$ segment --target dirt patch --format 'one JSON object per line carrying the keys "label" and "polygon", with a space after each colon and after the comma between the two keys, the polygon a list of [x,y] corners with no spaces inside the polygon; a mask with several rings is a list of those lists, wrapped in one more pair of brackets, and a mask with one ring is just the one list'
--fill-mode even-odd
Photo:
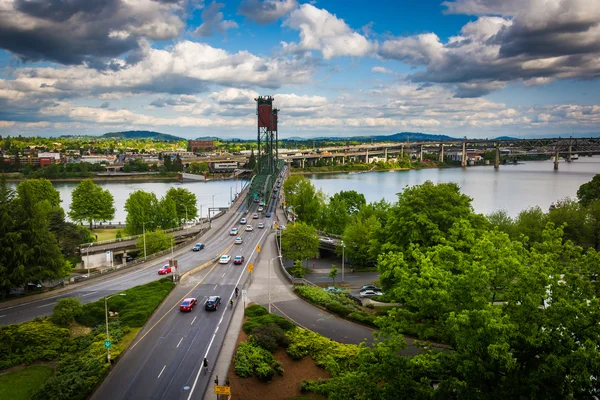
{"label": "dirt patch", "polygon": [[91,332],[92,328],[81,325],[76,322],[73,321],[71,324],[70,331],[71,337],[73,338],[86,335]]}
{"label": "dirt patch", "polygon": [[[274,354],[275,359],[281,363],[284,370],[283,376],[276,375],[271,382],[267,383],[260,381],[256,377],[246,378],[237,377],[234,372],[234,364],[232,359],[228,373],[231,389],[231,400],[245,400],[286,399],[300,396],[309,398],[322,399],[327,397],[310,394],[300,393],[300,385],[302,381],[308,379],[329,378],[330,374],[317,366],[313,360],[308,356],[298,361],[291,359],[287,354],[284,349],[278,349]],[[241,342],[246,341],[249,337],[241,330],[236,346],[236,350]]]}

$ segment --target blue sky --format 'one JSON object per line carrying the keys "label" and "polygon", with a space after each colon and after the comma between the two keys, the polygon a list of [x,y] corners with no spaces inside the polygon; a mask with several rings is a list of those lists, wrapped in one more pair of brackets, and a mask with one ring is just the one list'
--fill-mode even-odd
{"label": "blue sky", "polygon": [[95,2],[84,0],[7,0],[0,4],[0,135],[24,135],[101,134],[109,131],[147,129],[192,138],[203,136],[254,138],[256,130],[254,97],[273,94],[280,113],[280,137],[379,135],[405,131],[435,133],[477,138],[504,135],[528,137],[597,133],[600,120],[600,7],[587,0],[455,0],[341,1],[253,0],[231,1],[157,0],[110,0]]}

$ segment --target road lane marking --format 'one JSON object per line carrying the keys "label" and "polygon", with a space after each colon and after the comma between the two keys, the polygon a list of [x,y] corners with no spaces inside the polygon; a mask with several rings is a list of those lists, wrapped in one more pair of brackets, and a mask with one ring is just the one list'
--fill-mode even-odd
{"label": "road lane marking", "polygon": [[52,302],[54,303],[51,303],[43,305],[36,307],[37,308],[41,308],[56,304],[56,302]]}
{"label": "road lane marking", "polygon": [[214,292],[218,286],[218,285],[217,283],[213,289]]}
{"label": "road lane marking", "polygon": [[81,295],[81,297],[84,297],[97,293],[97,291],[93,291],[95,292],[91,292],[86,294]]}
{"label": "road lane marking", "polygon": [[5,315],[1,315],[0,318],[7,316]]}
{"label": "road lane marking", "polygon": [[178,348],[180,345],[183,339],[183,337],[182,337],[176,347]]}
{"label": "road lane marking", "polygon": [[162,369],[157,378],[157,379],[160,378],[160,377],[164,371],[166,367],[166,365],[164,365]]}
{"label": "road lane marking", "polygon": [[[207,358],[210,350],[214,341],[216,334],[223,319],[225,313],[225,309],[209,343],[206,351],[203,358]],[[198,372],[195,378],[187,400],[191,400],[194,391],[200,376],[202,369],[203,368],[199,368]],[[237,287],[246,269],[250,259],[256,251],[256,247],[255,247],[244,267],[241,272],[236,284]],[[259,244],[261,242],[268,231],[265,231],[259,240]],[[230,299],[233,297],[234,293],[232,292]]]}
{"label": "road lane marking", "polygon": [[195,321],[197,317],[194,317],[194,318],[190,325],[192,325]]}
{"label": "road lane marking", "polygon": [[221,277],[222,278],[225,276],[226,272],[224,272]]}

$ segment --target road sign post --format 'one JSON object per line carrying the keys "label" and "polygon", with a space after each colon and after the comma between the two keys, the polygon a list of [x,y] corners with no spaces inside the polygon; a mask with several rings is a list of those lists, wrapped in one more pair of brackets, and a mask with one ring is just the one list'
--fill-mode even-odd
{"label": "road sign post", "polygon": [[231,395],[231,388],[228,386],[224,386],[214,385],[214,393],[218,395]]}

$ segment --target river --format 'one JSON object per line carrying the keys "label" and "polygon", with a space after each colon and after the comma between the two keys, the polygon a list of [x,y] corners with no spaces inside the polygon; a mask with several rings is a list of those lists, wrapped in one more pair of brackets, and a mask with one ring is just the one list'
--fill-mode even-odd
{"label": "river", "polygon": [[[534,206],[538,206],[547,211],[552,202],[569,196],[574,198],[581,184],[588,182],[600,171],[600,157],[583,157],[571,163],[561,162],[558,171],[554,171],[552,161],[534,161],[502,166],[497,171],[491,166],[481,166],[462,168],[433,168],[416,170],[354,173],[312,174],[306,176],[316,187],[329,196],[343,190],[354,190],[365,195],[368,202],[378,201],[384,199],[389,202],[396,202],[398,193],[406,186],[417,185],[429,180],[435,183],[456,182],[460,187],[462,192],[473,198],[473,206],[476,212],[486,214],[501,209],[506,210],[509,215],[515,217],[521,210]],[[185,183],[157,181],[151,182],[97,182],[101,187],[108,190],[113,194],[116,212],[114,222],[124,222],[126,215],[124,204],[131,193],[137,190],[154,192],[159,199],[172,187],[185,187],[197,196],[198,211],[202,207],[202,216],[208,216],[208,206],[225,207],[229,205],[230,197],[241,190],[241,186],[245,181],[226,181],[193,182]],[[71,201],[71,192],[77,186],[77,182],[58,182],[53,184],[60,193],[63,209],[68,212]]]}

